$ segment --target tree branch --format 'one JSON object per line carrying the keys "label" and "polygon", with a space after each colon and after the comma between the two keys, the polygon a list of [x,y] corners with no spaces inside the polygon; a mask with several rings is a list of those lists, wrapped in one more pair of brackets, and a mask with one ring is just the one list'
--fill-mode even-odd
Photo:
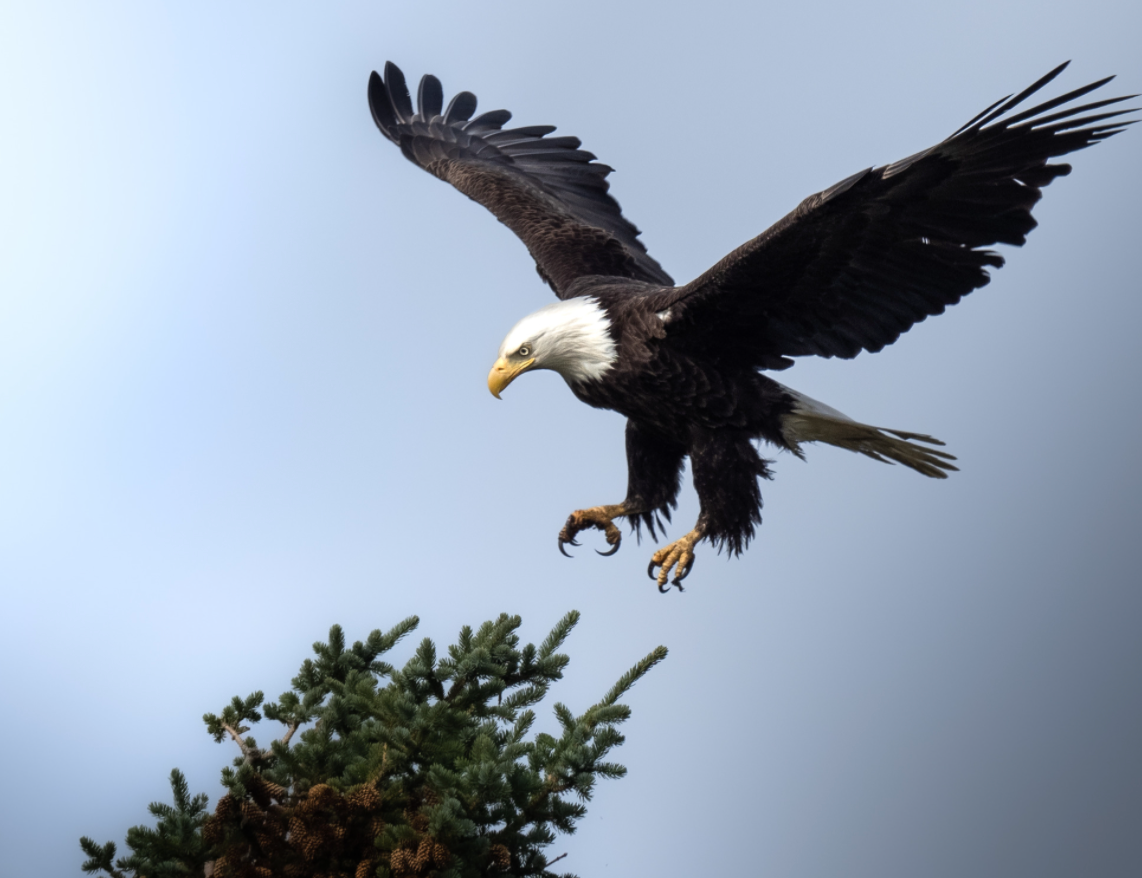
{"label": "tree branch", "polygon": [[[273,751],[249,747],[242,736],[240,727],[236,728],[222,721],[221,726],[231,737],[239,747],[245,762],[250,763],[269,759],[274,756]],[[287,746],[301,724],[300,720],[296,719],[287,724],[287,730],[280,740],[281,744]]]}
{"label": "tree branch", "polygon": [[280,743],[284,746],[288,746],[290,740],[301,724],[300,720],[295,719],[289,723],[287,730],[283,737],[280,739]]}
{"label": "tree branch", "polygon": [[220,722],[221,727],[227,732],[238,746],[244,758],[248,761],[252,761],[254,757],[252,755],[255,751],[247,745],[240,733],[240,728],[236,729],[230,725],[224,722]]}

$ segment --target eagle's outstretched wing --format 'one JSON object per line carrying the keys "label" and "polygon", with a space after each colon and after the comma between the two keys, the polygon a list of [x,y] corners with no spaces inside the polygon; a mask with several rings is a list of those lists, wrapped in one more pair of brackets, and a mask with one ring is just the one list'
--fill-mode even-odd
{"label": "eagle's outstretched wing", "polygon": [[620,207],[608,193],[607,176],[613,169],[595,161],[592,153],[579,149],[580,141],[574,137],[549,137],[554,125],[501,129],[512,116],[507,110],[494,110],[472,118],[478,99],[470,92],[459,92],[444,110],[442,86],[436,76],[424,75],[418,88],[418,110],[415,114],[403,74],[392,62],[386,64],[384,79],[373,71],[368,84],[368,99],[374,120],[384,136],[398,145],[408,159],[482,204],[521,238],[537,263],[537,270],[562,299],[575,279],[589,275],[617,276],[670,285],[674,283],[638,240],[639,230],[622,216]]}
{"label": "eagle's outstretched wing", "polygon": [[1064,70],[1065,63],[1017,95],[995,103],[940,144],[890,165],[864,170],[811,197],[761,235],[731,253],[694,281],[658,298],[671,309],[672,337],[714,347],[724,356],[760,366],[778,356],[855,357],[861,350],[879,351],[925,317],[939,313],[991,279],[986,268],[1003,266],[1002,256],[984,248],[997,243],[1021,245],[1036,222],[1030,213],[1044,186],[1072,169],[1066,164],[1048,164],[1048,160],[1089,146],[1121,131],[1130,121],[1111,119],[1131,111],[1092,112],[1133,96],[1098,101],[1051,112],[1106,84],[1108,77],[1016,114],[1006,114]]}

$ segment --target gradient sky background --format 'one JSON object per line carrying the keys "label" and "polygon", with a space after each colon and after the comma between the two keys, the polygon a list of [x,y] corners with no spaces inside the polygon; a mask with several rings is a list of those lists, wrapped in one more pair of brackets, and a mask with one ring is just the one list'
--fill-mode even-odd
{"label": "gradient sky background", "polygon": [[[502,336],[518,317],[552,300],[521,244],[481,208],[409,164],[374,128],[364,99],[368,74],[392,58],[414,84],[425,71],[528,124],[554,123],[616,168],[611,189],[666,269],[685,282],[813,193],[868,165],[890,162],[937,142],[988,104],[1073,57],[1052,95],[1115,72],[1111,93],[1142,91],[1142,6],[1135,2],[581,3],[10,4],[0,11],[0,552],[4,794],[0,838],[5,874],[79,875],[81,833],[119,843],[178,766],[215,801],[233,746],[212,743],[199,718],[258,688],[274,699],[334,621],[354,640],[415,612],[438,643],[502,611],[519,613],[536,641],[571,607],[584,613],[557,697],[580,711],[659,642],[672,653],[632,694],[624,781],[602,783],[579,833],[552,846],[578,875],[1051,876],[1142,874],[1142,635],[1140,396],[1142,129],[1075,156],[1075,174],[1052,185],[1035,213],[1042,225],[990,286],[879,354],[850,361],[802,361],[781,380],[862,420],[943,437],[963,470],[942,484],[832,448],[810,448],[808,464],[780,454],[757,541],[733,562],[702,548],[685,594],[659,595],[644,573],[652,546],[629,540],[614,558],[558,556],[555,536],[569,511],[624,495],[623,419],[579,404],[554,373],[525,376],[497,403],[484,383]],[[688,483],[672,537],[691,525],[697,505]]]}

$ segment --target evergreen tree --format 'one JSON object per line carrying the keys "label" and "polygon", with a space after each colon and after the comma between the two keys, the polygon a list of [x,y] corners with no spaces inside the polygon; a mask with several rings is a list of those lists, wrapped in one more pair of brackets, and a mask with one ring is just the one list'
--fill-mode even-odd
{"label": "evergreen tree", "polygon": [[[340,878],[393,877],[553,876],[545,851],[557,832],[573,833],[599,778],[622,778],[626,768],[605,758],[624,738],[617,728],[631,713],[619,700],[667,651],[659,646],[621,677],[599,702],[577,716],[561,703],[553,705],[560,733],[528,735],[535,720],[534,710],[570,660],[558,651],[580,617],[574,610],[563,618],[540,645],[519,645],[520,617],[503,614],[474,631],[466,625],[444,658],[427,637],[400,671],[380,658],[417,627],[416,616],[347,648],[342,629],[335,624],[276,703],[266,704],[260,691],[203,717],[208,731],[218,743],[229,737],[241,754],[221,773],[226,792],[208,815],[206,795],[190,797],[184,776],[176,769],[170,776],[175,805],[151,804],[157,826],[130,828],[126,842],[132,853],[116,860],[114,842],[101,846],[85,836],[79,843],[89,858],[82,870],[118,878],[167,878],[173,876]],[[262,749],[249,732],[263,717],[282,723],[285,733]]]}

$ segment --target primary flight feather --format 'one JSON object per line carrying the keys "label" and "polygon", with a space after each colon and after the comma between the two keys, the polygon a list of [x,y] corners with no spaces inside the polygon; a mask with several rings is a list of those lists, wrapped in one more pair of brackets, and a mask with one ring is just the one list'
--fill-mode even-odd
{"label": "primary flight feather", "polygon": [[760,479],[770,475],[754,444],[759,438],[800,455],[803,442],[821,441],[944,479],[954,460],[931,436],[864,425],[761,374],[790,367],[797,356],[854,357],[863,350],[879,351],[913,326],[987,283],[1004,258],[987,248],[998,243],[1020,246],[1036,223],[1030,212],[1045,186],[1072,169],[1051,160],[1106,139],[1133,122],[1119,117],[1132,110],[1104,109],[1132,96],[1076,104],[1078,99],[1108,83],[1110,76],[1020,112],[1011,112],[1064,71],[1061,65],[1018,94],[993,104],[938,145],[890,165],[866,169],[803,201],[795,210],[689,283],[678,287],[646,249],[608,190],[608,168],[573,137],[552,137],[553,125],[504,129],[512,114],[498,109],[475,116],[476,96],[461,91],[444,108],[442,84],[429,74],[420,81],[416,112],[402,72],[391,63],[369,79],[368,100],[376,126],[413,162],[485,206],[522,240],[560,301],[523,318],[507,335],[487,381],[496,397],[519,375],[535,369],[557,370],[580,400],[627,416],[628,489],[623,502],[573,511],[559,535],[560,551],[589,526],[602,530],[613,554],[620,546],[619,516],[647,526],[652,536],[676,504],[683,461],[689,455],[701,511],[693,530],[653,554],[649,571],[662,590],[681,583],[693,566],[695,544],[704,539],[740,554],[760,522]]}

